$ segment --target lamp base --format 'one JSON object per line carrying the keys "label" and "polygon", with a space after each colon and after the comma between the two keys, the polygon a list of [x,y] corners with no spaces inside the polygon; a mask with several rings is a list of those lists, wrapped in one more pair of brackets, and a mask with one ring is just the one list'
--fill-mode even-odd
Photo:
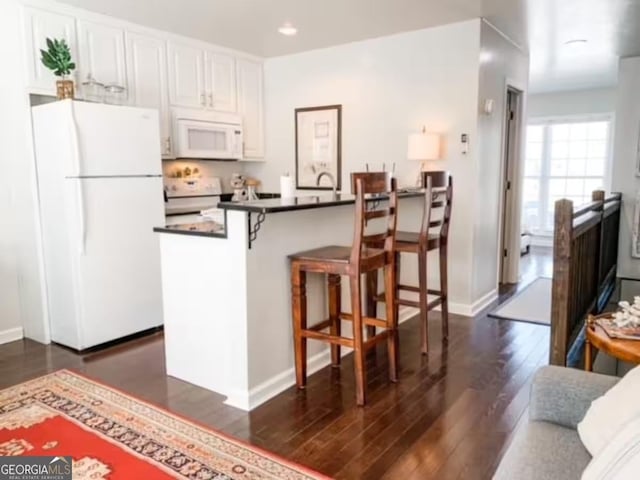
{"label": "lamp base", "polygon": [[419,170],[416,179],[415,187],[417,188],[421,188],[423,187],[422,180],[422,173],[425,169],[425,161],[421,162]]}

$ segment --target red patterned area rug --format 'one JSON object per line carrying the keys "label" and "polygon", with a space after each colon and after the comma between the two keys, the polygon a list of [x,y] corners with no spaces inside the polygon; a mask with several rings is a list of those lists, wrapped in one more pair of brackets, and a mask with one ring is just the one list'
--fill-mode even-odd
{"label": "red patterned area rug", "polygon": [[158,480],[174,478],[199,480],[254,479],[326,479],[327,477],[194,423],[113,389],[66,370],[61,371],[0,391],[0,456],[71,456],[73,460],[73,479],[112,480]]}

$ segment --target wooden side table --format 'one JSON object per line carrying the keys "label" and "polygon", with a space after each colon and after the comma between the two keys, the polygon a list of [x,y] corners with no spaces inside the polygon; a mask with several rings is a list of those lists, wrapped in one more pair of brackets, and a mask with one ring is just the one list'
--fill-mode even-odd
{"label": "wooden side table", "polygon": [[593,348],[606,353],[614,358],[631,363],[640,364],[640,341],[619,339],[614,339],[608,336],[606,332],[598,325],[594,322],[600,318],[607,318],[611,316],[610,313],[597,316],[589,316],[586,322],[585,371],[592,371],[593,363]]}

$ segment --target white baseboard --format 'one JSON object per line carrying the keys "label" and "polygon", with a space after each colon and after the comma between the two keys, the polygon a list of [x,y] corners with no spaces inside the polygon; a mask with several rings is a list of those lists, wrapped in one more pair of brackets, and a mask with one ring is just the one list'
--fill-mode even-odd
{"label": "white baseboard", "polygon": [[[449,301],[449,312],[457,315],[471,317],[475,315],[478,311],[475,307],[474,309],[475,303],[471,305],[458,303]],[[399,324],[418,314],[418,309],[410,307],[404,307],[400,309],[399,320]],[[417,293],[412,292],[402,296],[409,300],[417,301],[418,297]],[[427,300],[430,301],[436,297],[430,295]],[[435,311],[441,311],[441,307],[434,308]],[[407,309],[408,311],[403,314],[403,309]],[[496,292],[496,299],[497,297],[497,290]]]}
{"label": "white baseboard", "polygon": [[[293,367],[274,376],[251,389],[247,396],[246,391],[228,395],[225,404],[247,411],[252,410],[295,384],[295,368]],[[474,312],[482,310],[498,296],[495,290],[471,306],[463,306],[459,304],[450,304],[450,312],[461,315],[474,316]],[[330,349],[328,348],[309,358],[307,364],[307,374],[312,375],[331,363]],[[404,323],[419,313],[417,308],[402,306],[399,312],[399,323]],[[342,356],[348,355],[352,350],[348,348],[342,348]]]}
{"label": "white baseboard", "polygon": [[553,247],[553,237],[551,236],[534,235],[531,240],[531,244],[532,246],[543,247]]}
{"label": "white baseboard", "polygon": [[473,303],[471,307],[471,316],[476,316],[487,308],[498,299],[498,290],[494,289]]}
{"label": "white baseboard", "polygon": [[15,341],[20,340],[24,337],[23,332],[23,327],[15,327],[17,328],[8,329],[0,332],[0,344],[3,344]]}
{"label": "white baseboard", "polygon": [[[295,384],[295,368],[292,367],[274,376],[258,385],[250,390],[247,395],[243,392],[239,392],[228,396],[224,403],[231,406],[247,411],[252,410],[275,396]],[[307,359],[307,375],[309,376],[330,364],[331,360],[330,348],[327,349]],[[347,355],[351,349],[343,349],[342,356]]]}
{"label": "white baseboard", "polygon": [[416,308],[411,307],[407,306],[401,306],[399,310],[398,319],[398,323],[400,324],[405,322],[417,315],[419,314],[419,310]]}
{"label": "white baseboard", "polygon": [[[248,411],[253,409],[295,384],[295,368],[290,368],[251,389],[248,395],[240,392],[228,396],[225,404]],[[330,349],[329,348],[309,358],[307,364],[307,374],[310,375],[317,372],[331,363]],[[399,323],[402,323],[412,318],[419,313],[417,309],[405,306],[400,309],[399,314]],[[352,349],[343,347],[341,354],[343,356],[348,355]]]}

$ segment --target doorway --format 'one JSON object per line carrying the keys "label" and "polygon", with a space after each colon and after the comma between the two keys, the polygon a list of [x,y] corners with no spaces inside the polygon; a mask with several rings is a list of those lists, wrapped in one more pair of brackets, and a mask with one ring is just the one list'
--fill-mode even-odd
{"label": "doorway", "polygon": [[501,220],[499,261],[499,284],[517,283],[520,252],[520,230],[519,226],[517,176],[519,160],[522,148],[523,96],[523,91],[508,84],[506,95],[506,104],[504,122],[502,176]]}

